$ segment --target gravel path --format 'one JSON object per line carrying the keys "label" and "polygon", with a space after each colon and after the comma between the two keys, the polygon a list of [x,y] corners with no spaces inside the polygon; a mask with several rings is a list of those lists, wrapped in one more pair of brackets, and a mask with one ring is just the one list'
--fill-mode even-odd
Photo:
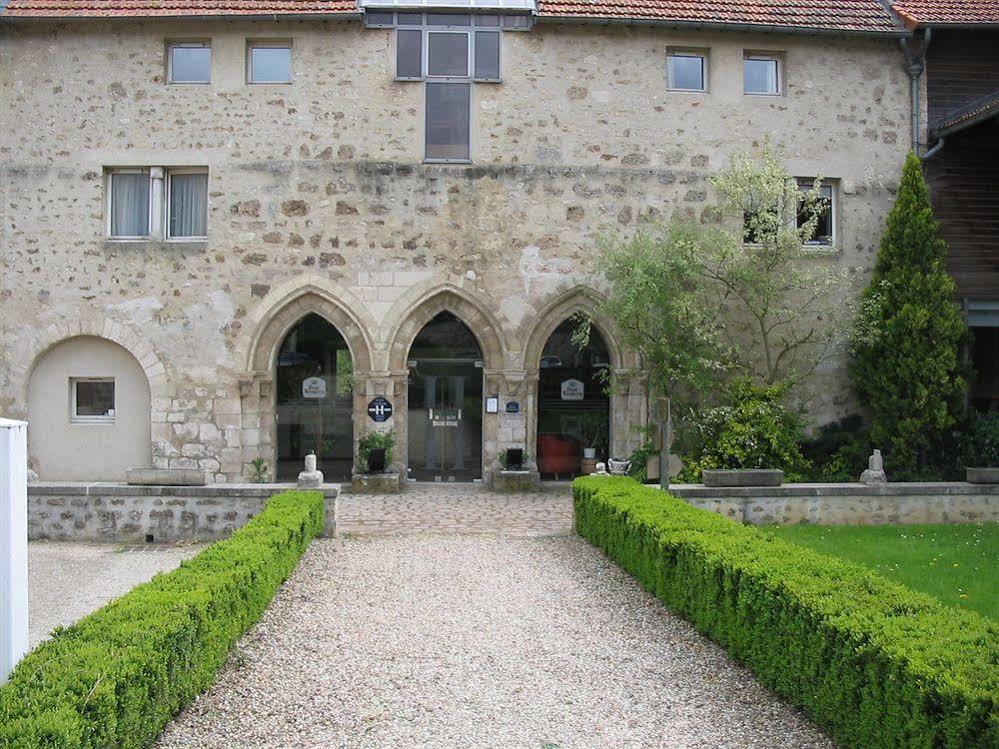
{"label": "gravel path", "polygon": [[315,541],[255,629],[243,639],[215,686],[169,726],[156,746],[212,748],[497,747],[535,749],[620,747],[832,749],[833,744],[802,715],[757,684],[750,673],[732,664],[721,651],[667,611],[628,576],[579,537],[516,538],[487,535],[415,535]]}
{"label": "gravel path", "polygon": [[56,626],[67,626],[159,573],[173,569],[183,560],[192,557],[203,547],[199,545],[154,545],[133,547],[111,544],[39,541],[28,544],[29,645],[33,647],[46,638]]}

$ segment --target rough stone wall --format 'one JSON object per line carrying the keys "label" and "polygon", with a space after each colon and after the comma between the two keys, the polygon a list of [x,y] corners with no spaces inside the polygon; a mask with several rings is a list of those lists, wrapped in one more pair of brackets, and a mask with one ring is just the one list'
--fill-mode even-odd
{"label": "rough stone wall", "polygon": [[[423,164],[423,85],[394,81],[393,32],[362,29],[360,22],[186,20],[9,24],[0,39],[2,256],[0,287],[0,413],[25,417],[27,376],[54,331],[116,327],[120,339],[141,340],[157,381],[152,383],[153,466],[207,468],[220,480],[237,480],[253,457],[273,458],[273,353],[287,316],[316,310],[333,319],[350,343],[357,371],[356,425],[373,428],[362,410],[371,394],[387,394],[405,414],[405,345],[399,331],[434,305],[478,317],[488,391],[528,405],[517,416],[500,415],[484,422],[484,468],[489,471],[500,448],[531,442],[538,361],[524,361],[532,335],[572,309],[585,309],[602,284],[593,260],[595,239],[609,232],[633,232],[643,221],[679,212],[701,218],[712,204],[706,178],[734,153],[749,150],[767,137],[785,149],[791,172],[841,179],[839,251],[815,260],[850,269],[859,285],[868,274],[908,143],[908,88],[893,40],[551,25],[503,36],[503,83],[474,85],[472,166]],[[105,171],[106,166],[208,166],[210,203],[207,242],[113,242],[105,239]],[[165,85],[165,39],[212,39],[214,80],[210,86]],[[292,38],[293,85],[245,85],[246,38]],[[627,376],[634,361],[618,350],[615,365],[623,375],[613,403],[612,451],[625,456],[646,413],[641,387]],[[710,94],[666,92],[664,51],[671,46],[710,48]],[[758,98],[741,94],[744,49],[783,52],[788,94]],[[817,375],[815,415],[821,422],[851,410],[838,363]],[[400,436],[399,461],[405,461],[405,417],[388,422]]]}

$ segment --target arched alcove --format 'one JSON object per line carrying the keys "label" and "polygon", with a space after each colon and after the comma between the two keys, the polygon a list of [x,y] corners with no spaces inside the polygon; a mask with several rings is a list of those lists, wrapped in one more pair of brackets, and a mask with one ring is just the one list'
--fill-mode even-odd
{"label": "arched alcove", "polygon": [[119,343],[95,336],[77,336],[54,344],[38,358],[28,380],[29,455],[41,480],[100,481],[123,481],[128,467],[149,467],[151,462],[150,383],[139,361]]}

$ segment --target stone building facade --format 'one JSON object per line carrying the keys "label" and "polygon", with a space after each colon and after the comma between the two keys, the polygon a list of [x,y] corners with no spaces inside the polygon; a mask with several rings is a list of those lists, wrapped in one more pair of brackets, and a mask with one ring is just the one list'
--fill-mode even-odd
{"label": "stone building facade", "polygon": [[[395,30],[367,27],[358,13],[287,18],[9,19],[0,36],[2,199],[0,313],[0,413],[32,422],[57,415],[69,431],[54,455],[47,434],[31,433],[31,462],[43,479],[120,479],[125,466],[95,460],[128,418],[119,408],[92,423],[75,421],[72,365],[53,376],[47,358],[71,340],[81,363],[105,362],[107,380],[135,376],[114,370],[124,350],[148,383],[149,413],[129,427],[154,467],[202,467],[218,482],[247,480],[258,457],[273,471],[277,460],[277,373],[283,343],[310,312],[333,325],[350,349],[353,442],[371,430],[395,429],[394,467],[405,474],[413,464],[411,348],[424,326],[446,312],[466,325],[478,344],[482,407],[480,473],[487,479],[505,448],[524,447],[534,467],[542,357],[551,334],[574,313],[591,311],[604,288],[594,250],[597,239],[676,212],[702,218],[713,204],[708,178],[732,156],[771,140],[782,148],[792,174],[829,179],[835,191],[835,241],[813,260],[849,270],[859,286],[867,277],[909,143],[909,86],[894,33],[820,33],[773,29],[574,24],[542,16],[501,36],[501,81],[471,83],[470,164],[425,161],[425,84],[395,78]],[[155,180],[179,168],[207,170],[207,239],[109,239],[109,178],[115,169],[139,169],[152,176],[154,203],[164,189]],[[597,319],[614,377],[607,454],[627,457],[649,415],[633,353],[620,347],[612,327]],[[292,83],[249,84],[246,57],[255,40],[291,42]],[[210,84],[169,84],[167,50],[174,39],[210,44]],[[701,50],[706,58],[706,92],[668,91],[665,59],[670,50]],[[744,94],[743,67],[747,52],[763,50],[780,60],[781,86],[773,97]],[[818,374],[815,411],[820,421],[843,415],[851,408],[841,364]],[[375,422],[368,407],[380,395],[392,405],[392,417]]]}

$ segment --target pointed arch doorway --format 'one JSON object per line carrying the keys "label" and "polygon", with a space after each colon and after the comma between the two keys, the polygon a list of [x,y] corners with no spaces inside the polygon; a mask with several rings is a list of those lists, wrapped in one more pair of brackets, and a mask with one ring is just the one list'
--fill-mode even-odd
{"label": "pointed arch doorway", "polygon": [[424,481],[473,481],[482,477],[482,420],[483,366],[482,351],[474,334],[459,318],[449,311],[443,311],[430,320],[415,337],[408,354],[408,445],[410,478]]}
{"label": "pointed arch doorway", "polygon": [[536,453],[539,471],[543,479],[570,479],[578,475],[592,472],[596,462],[607,460],[610,447],[610,423],[611,401],[606,389],[611,361],[609,349],[597,326],[592,326],[588,344],[580,349],[571,338],[578,322],[571,316],[557,326],[548,339],[541,353],[539,364]]}
{"label": "pointed arch doorway", "polygon": [[302,469],[304,458],[311,450],[316,453],[320,467],[329,481],[350,481],[354,447],[353,428],[353,362],[347,342],[337,328],[320,315],[311,313],[301,319],[285,336],[278,351],[276,364],[277,480],[294,480]]}

